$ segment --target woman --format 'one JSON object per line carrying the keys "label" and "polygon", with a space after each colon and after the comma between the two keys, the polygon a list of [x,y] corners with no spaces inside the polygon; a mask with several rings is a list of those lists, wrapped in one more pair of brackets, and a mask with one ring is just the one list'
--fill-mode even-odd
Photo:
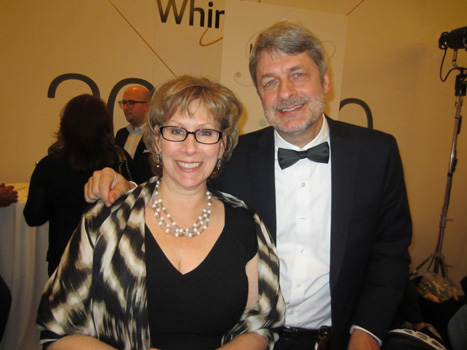
{"label": "woman", "polygon": [[74,98],[69,101],[62,112],[59,130],[57,134],[57,140],[49,149],[48,155],[37,164],[31,178],[27,202],[24,211],[24,216],[29,226],[40,226],[49,220],[49,247],[47,255],[49,277],[58,265],[63,252],[84,211],[87,204],[83,198],[83,186],[94,171],[106,166],[121,170],[125,176],[130,179],[130,170],[123,150],[114,144],[113,137],[113,124],[105,103],[97,97],[88,94],[84,94]]}
{"label": "woman", "polygon": [[101,201],[85,214],[56,273],[47,284],[39,311],[38,322],[42,331],[42,345],[51,344],[49,350],[78,348],[95,349],[161,349],[168,350],[191,349],[273,349],[274,339],[270,328],[282,325],[284,306],[278,283],[278,261],[274,246],[265,227],[257,216],[246,209],[242,201],[221,193],[211,193],[206,186],[208,178],[220,173],[224,161],[228,160],[238,138],[238,119],[243,108],[230,90],[206,79],[183,76],[165,83],[154,94],[148,116],[148,130],[146,141],[154,162],[153,167],[158,175],[121,198],[110,209]]}

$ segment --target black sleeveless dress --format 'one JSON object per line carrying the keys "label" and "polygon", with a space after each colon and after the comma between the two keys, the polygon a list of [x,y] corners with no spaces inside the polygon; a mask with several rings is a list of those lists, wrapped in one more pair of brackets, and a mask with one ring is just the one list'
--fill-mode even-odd
{"label": "black sleeveless dress", "polygon": [[258,246],[252,214],[243,208],[234,208],[225,202],[225,221],[224,230],[203,262],[193,270],[183,275],[168,260],[147,227],[145,235],[146,246],[147,290],[148,309],[152,346],[164,350],[208,350],[218,348],[221,344],[222,336],[230,330],[239,320],[245,308],[248,290],[248,282],[245,270],[246,263],[257,253]]}

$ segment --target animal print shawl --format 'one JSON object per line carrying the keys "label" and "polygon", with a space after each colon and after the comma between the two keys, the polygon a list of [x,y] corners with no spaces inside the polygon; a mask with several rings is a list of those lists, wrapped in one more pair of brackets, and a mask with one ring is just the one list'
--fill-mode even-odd
{"label": "animal print shawl", "polygon": [[[59,267],[51,277],[46,285],[39,309],[37,322],[41,331],[41,344],[46,345],[64,336],[72,334],[84,334],[94,337],[119,349],[145,350],[151,347],[151,340],[148,319],[146,287],[145,246],[145,205],[151,198],[157,178],[155,176],[147,183],[131,191],[109,208],[100,201],[85,213],[66,249]],[[238,335],[249,332],[255,332],[267,338],[269,342],[269,350],[273,348],[274,338],[271,328],[282,325],[285,306],[280,291],[278,278],[279,270],[277,253],[269,233],[258,216],[254,214],[258,241],[259,271],[259,300],[254,308],[245,310],[240,320],[230,332],[223,337],[223,345]],[[236,207],[245,207],[244,203],[234,197],[219,192],[214,195],[221,200]]]}

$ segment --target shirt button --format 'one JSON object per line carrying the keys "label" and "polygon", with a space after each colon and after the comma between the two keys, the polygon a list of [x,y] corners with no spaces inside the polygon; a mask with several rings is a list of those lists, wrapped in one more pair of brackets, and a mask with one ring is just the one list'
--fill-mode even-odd
{"label": "shirt button", "polygon": [[302,254],[306,253],[305,252],[305,249],[303,249],[299,252]]}
{"label": "shirt button", "polygon": [[298,282],[296,285],[297,288],[300,288],[301,286],[300,282],[299,284]]}
{"label": "shirt button", "polygon": [[302,187],[306,187],[306,183],[303,182],[301,185]]}
{"label": "shirt button", "polygon": [[289,312],[290,315],[293,315],[294,313],[293,309],[292,311]]}

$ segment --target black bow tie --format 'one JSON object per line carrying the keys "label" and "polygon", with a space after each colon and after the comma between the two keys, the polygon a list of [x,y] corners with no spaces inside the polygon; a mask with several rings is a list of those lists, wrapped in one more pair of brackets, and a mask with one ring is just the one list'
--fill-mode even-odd
{"label": "black bow tie", "polygon": [[324,163],[328,163],[329,157],[329,146],[327,142],[324,142],[320,144],[309,149],[305,151],[297,151],[288,149],[278,148],[278,159],[281,169],[284,169],[296,163],[298,160],[306,158],[315,162]]}

